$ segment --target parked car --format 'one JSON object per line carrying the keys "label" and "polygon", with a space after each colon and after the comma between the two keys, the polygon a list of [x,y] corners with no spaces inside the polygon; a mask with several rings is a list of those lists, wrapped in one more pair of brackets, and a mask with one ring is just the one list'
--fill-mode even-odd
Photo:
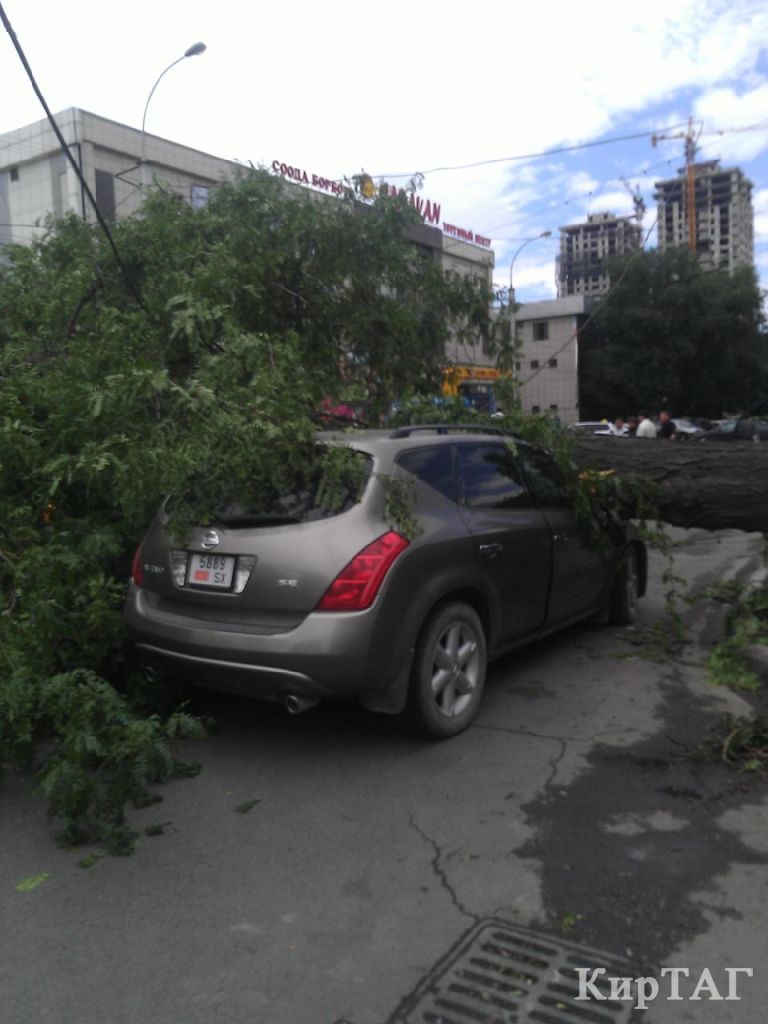
{"label": "parked car", "polygon": [[[361,495],[351,494],[335,512],[321,506],[315,493],[283,496],[274,509],[225,511],[178,544],[168,530],[168,510],[162,509],[136,553],[125,608],[126,623],[141,655],[153,671],[174,671],[205,687],[220,688],[281,702],[293,713],[326,699],[354,696],[375,712],[405,713],[423,733],[440,738],[457,734],[473,720],[482,698],[487,660],[596,613],[619,623],[633,622],[646,579],[646,550],[629,525],[616,521],[604,543],[589,543],[574,514],[571,496],[555,460],[544,450],[489,428],[433,426],[318,435],[318,442],[350,446],[357,454],[367,478]],[[407,538],[386,517],[388,478],[402,482],[417,529]]]}
{"label": "parked car", "polygon": [[680,417],[672,416],[671,418],[675,424],[675,432],[680,438],[690,439],[698,436],[703,432],[703,428],[693,420],[687,417]]}
{"label": "parked car", "polygon": [[696,440],[703,441],[750,441],[756,438],[760,441],[768,441],[768,420],[746,417],[741,417],[724,421],[698,435]]}
{"label": "parked car", "polygon": [[568,430],[578,434],[592,434],[612,436],[619,436],[612,430],[611,425],[608,421],[581,421],[570,424],[567,428]]}

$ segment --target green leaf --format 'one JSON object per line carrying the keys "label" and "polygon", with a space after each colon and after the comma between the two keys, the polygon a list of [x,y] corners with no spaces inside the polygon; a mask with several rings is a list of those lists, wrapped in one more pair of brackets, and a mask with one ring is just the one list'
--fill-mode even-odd
{"label": "green leaf", "polygon": [[50,874],[46,872],[43,872],[29,877],[19,882],[15,887],[18,892],[29,892],[35,889],[51,878]]}

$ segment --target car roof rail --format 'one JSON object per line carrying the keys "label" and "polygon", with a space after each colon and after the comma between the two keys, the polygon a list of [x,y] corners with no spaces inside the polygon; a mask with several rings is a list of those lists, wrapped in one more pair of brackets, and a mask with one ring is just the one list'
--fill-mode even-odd
{"label": "car roof rail", "polygon": [[502,436],[519,436],[513,432],[499,427],[474,424],[466,424],[445,423],[441,424],[431,424],[413,425],[397,428],[388,436],[392,439],[408,438],[414,433],[431,431],[438,434],[461,433],[473,433],[492,434]]}

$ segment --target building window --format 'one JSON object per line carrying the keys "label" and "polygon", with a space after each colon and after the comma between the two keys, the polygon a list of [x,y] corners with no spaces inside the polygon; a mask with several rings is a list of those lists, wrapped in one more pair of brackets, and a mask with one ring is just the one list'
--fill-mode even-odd
{"label": "building window", "polygon": [[548,321],[540,321],[532,323],[534,341],[549,340]]}
{"label": "building window", "polygon": [[552,368],[556,368],[558,364],[557,358],[550,358],[547,363],[548,367]]}
{"label": "building window", "polygon": [[539,360],[531,360],[530,364],[530,368],[533,370],[539,368]]}
{"label": "building window", "polygon": [[114,178],[113,174],[107,171],[96,169],[95,173],[96,199],[97,205],[103,218],[108,221],[114,221],[116,212]]}
{"label": "building window", "polygon": [[18,181],[19,177],[19,172],[18,167],[12,167],[9,172],[11,181],[14,182]]}
{"label": "building window", "polygon": [[193,209],[200,209],[205,208],[208,204],[210,192],[209,188],[205,186],[191,184],[190,203]]}
{"label": "building window", "polygon": [[534,415],[540,412],[540,406],[536,404],[532,406],[531,411]]}
{"label": "building window", "polygon": [[516,361],[515,364],[515,370],[519,372],[522,368],[522,364],[520,361]]}
{"label": "building window", "polygon": [[555,403],[549,406],[550,411],[557,412],[558,410],[558,405],[559,404]]}

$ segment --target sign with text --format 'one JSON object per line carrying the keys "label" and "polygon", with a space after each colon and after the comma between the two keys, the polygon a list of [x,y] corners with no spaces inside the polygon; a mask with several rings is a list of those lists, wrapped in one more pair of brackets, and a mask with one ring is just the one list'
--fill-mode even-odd
{"label": "sign with text", "polygon": [[[271,165],[274,172],[298,184],[333,195],[342,195],[347,187],[343,182],[322,176],[275,159]],[[414,193],[407,193],[404,189],[384,183],[380,189],[379,195],[393,197],[400,195],[406,197],[425,223],[439,227],[441,219],[441,205],[429,199],[425,199]],[[442,222],[443,233],[474,245],[490,248],[491,240],[477,233]]]}

